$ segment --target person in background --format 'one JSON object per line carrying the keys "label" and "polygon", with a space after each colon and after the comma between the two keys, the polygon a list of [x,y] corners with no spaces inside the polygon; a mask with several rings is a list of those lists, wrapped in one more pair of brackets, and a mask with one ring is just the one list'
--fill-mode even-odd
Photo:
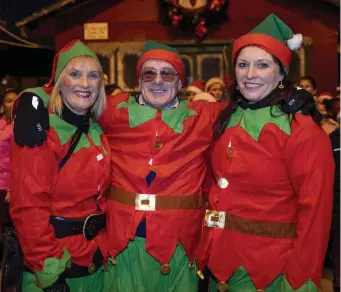
{"label": "person in background", "polygon": [[320,122],[321,127],[328,135],[331,133],[336,129],[340,127],[340,119],[339,121],[340,113],[340,99],[336,98],[333,97],[332,94],[328,93],[322,93],[317,100],[317,102],[316,106],[321,115],[322,118]]}
{"label": "person in background", "polygon": [[106,95],[116,95],[123,92],[121,88],[116,84],[110,84],[105,86],[105,91]]}
{"label": "person in background", "polygon": [[323,92],[317,97],[316,102],[316,107],[319,112],[320,113],[322,118],[326,117],[327,115],[327,111],[325,101],[327,100],[331,100],[335,97],[329,92]]}
{"label": "person in background", "polygon": [[9,209],[10,193],[9,189],[10,181],[10,144],[13,134],[13,130],[12,109],[14,101],[17,99],[19,91],[14,88],[9,88],[0,94],[0,262],[2,259],[3,241],[3,237],[6,226],[10,224]]}
{"label": "person in background", "polygon": [[218,102],[222,101],[224,93],[225,85],[224,81],[221,78],[215,77],[211,78],[206,82],[205,88],[205,92],[206,92],[212,95],[216,100]]}
{"label": "person in background", "polygon": [[187,90],[186,95],[189,101],[193,101],[194,96],[197,94],[203,93],[204,91],[206,82],[203,80],[197,80],[193,82],[187,87]]}
{"label": "person in background", "polygon": [[317,93],[317,84],[314,78],[310,76],[305,76],[301,77],[298,83],[298,86],[304,89],[313,95],[316,102],[318,96],[316,95]]}
{"label": "person in background", "polygon": [[324,101],[325,107],[326,107],[327,115],[326,114],[327,123],[324,123],[324,120],[322,120],[322,127],[325,131],[328,134],[332,133],[335,129],[340,127],[340,99],[338,98],[332,98],[334,99]]}
{"label": "person in background", "polygon": [[[238,38],[233,44],[232,59],[234,63],[237,83],[228,105],[220,114],[215,124],[215,142],[212,150],[211,165],[215,180],[208,197],[209,201],[204,222],[202,241],[197,251],[197,261],[200,271],[207,265],[211,272],[210,291],[282,291],[318,291],[329,236],[332,210],[332,196],[334,164],[329,140],[312,117],[317,118],[312,95],[303,89],[286,89],[282,84],[288,73],[293,50],[298,49],[302,42],[302,35],[294,35],[290,28],[275,15],[271,14],[249,33]],[[301,100],[308,95],[311,102],[311,116],[296,112],[289,114],[283,102],[288,101],[289,106]],[[303,97],[292,96],[296,93]]]}
{"label": "person in background", "polygon": [[[33,115],[23,124],[18,118],[22,113],[19,107],[15,113],[14,131],[19,127],[40,119],[36,130],[51,128],[45,134],[46,141],[36,148],[20,147],[14,141],[11,145],[11,186],[10,213],[23,253],[25,269],[23,276],[22,291],[28,292],[81,291],[103,292],[104,276],[108,253],[105,226],[106,199],[103,195],[111,180],[111,156],[110,147],[106,138],[96,121],[106,108],[106,98],[104,87],[102,68],[96,55],[78,39],[69,43],[55,56],[51,81],[42,87],[26,89],[20,96],[19,103]],[[45,108],[48,104],[49,113]]]}

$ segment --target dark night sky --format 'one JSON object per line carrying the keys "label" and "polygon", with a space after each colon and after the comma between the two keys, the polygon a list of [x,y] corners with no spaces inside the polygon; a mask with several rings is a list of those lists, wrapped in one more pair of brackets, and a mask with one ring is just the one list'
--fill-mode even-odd
{"label": "dark night sky", "polygon": [[26,17],[27,16],[47,6],[56,2],[58,2],[58,0],[30,0],[32,1],[24,0],[0,0],[0,19],[4,19],[12,23]]}
{"label": "dark night sky", "polygon": [[[0,76],[1,76],[7,73],[14,76],[48,76],[50,75],[52,60],[53,60],[54,52],[46,49],[28,49],[10,46],[0,54]],[[23,19],[31,14],[56,2],[59,0],[0,0],[0,20],[6,20],[6,28],[20,37],[20,30],[15,26],[15,22]],[[13,39],[0,30],[0,39],[10,41],[14,41]]]}

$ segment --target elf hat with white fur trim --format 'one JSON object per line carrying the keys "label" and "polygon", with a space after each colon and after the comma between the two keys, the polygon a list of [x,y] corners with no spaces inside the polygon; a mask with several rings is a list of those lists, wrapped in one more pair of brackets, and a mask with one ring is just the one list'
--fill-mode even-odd
{"label": "elf hat with white fur trim", "polygon": [[191,91],[197,93],[202,93],[204,90],[206,82],[203,80],[196,80],[193,82],[187,87],[187,91]]}
{"label": "elf hat with white fur trim", "polygon": [[279,18],[275,14],[271,14],[260,23],[260,24],[247,34],[240,37],[234,42],[232,56],[234,62],[236,61],[237,53],[244,47],[251,45],[257,46],[263,49],[279,59],[282,64],[285,68],[287,73],[288,73],[292,55],[292,51],[298,49],[301,45],[303,41],[303,38],[301,34],[294,34],[290,28]]}

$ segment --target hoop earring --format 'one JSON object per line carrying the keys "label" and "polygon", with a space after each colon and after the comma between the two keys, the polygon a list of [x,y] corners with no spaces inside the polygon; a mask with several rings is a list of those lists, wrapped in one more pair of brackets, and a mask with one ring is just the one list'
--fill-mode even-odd
{"label": "hoop earring", "polygon": [[280,83],[279,87],[278,85],[279,89],[284,89],[284,84],[283,86],[282,81],[281,79]]}
{"label": "hoop earring", "polygon": [[239,92],[239,86],[236,86],[236,88]]}

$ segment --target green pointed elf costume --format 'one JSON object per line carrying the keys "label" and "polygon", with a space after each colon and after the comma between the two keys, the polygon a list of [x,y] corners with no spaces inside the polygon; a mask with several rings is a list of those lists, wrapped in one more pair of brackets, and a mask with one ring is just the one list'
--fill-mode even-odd
{"label": "green pointed elf costume", "polygon": [[[310,292],[317,291],[322,273],[323,264],[328,241],[331,218],[333,175],[333,159],[328,138],[311,117],[296,113],[294,117],[283,113],[277,105],[271,107],[271,103],[281,89],[276,89],[262,100],[251,105],[241,96],[225,130],[215,144],[212,151],[212,169],[216,182],[209,194],[209,205],[206,214],[202,241],[198,249],[197,256],[198,267],[202,270],[206,264],[212,273],[211,282],[211,292],[222,291],[247,292],[265,291],[270,292],[287,292],[291,291]],[[238,38],[233,45],[233,59],[235,63],[240,51],[247,46],[256,46],[268,52],[279,60],[287,74],[289,67],[292,53],[289,49],[297,49],[303,40],[301,35],[294,35],[290,28],[276,16],[271,14],[251,32]]]}
{"label": "green pointed elf costume", "polygon": [[[34,148],[20,147],[12,142],[11,171],[12,178],[11,185],[11,207],[10,214],[22,248],[24,256],[25,271],[23,278],[22,291],[29,292],[39,292],[55,283],[64,274],[71,291],[103,291],[104,272],[101,268],[103,260],[107,258],[107,241],[105,229],[100,229],[97,236],[90,240],[86,239],[81,230],[69,236],[58,235],[51,220],[57,221],[64,226],[61,231],[65,232],[80,221],[84,221],[90,215],[104,213],[106,208],[105,199],[101,196],[109,184],[111,176],[110,159],[110,148],[107,140],[98,124],[91,117],[76,147],[67,162],[59,172],[58,167],[70,147],[71,137],[84,121],[84,116],[76,115],[64,105],[62,111],[62,117],[50,112],[49,117],[50,129],[47,136],[47,140],[42,146]],[[62,71],[73,58],[81,56],[91,57],[98,62],[96,55],[80,41],[76,40],[70,43],[56,55],[51,80],[48,86],[28,89],[21,94],[21,98],[39,96],[47,106],[50,94]],[[64,225],[63,221],[67,221],[70,228]]]}

